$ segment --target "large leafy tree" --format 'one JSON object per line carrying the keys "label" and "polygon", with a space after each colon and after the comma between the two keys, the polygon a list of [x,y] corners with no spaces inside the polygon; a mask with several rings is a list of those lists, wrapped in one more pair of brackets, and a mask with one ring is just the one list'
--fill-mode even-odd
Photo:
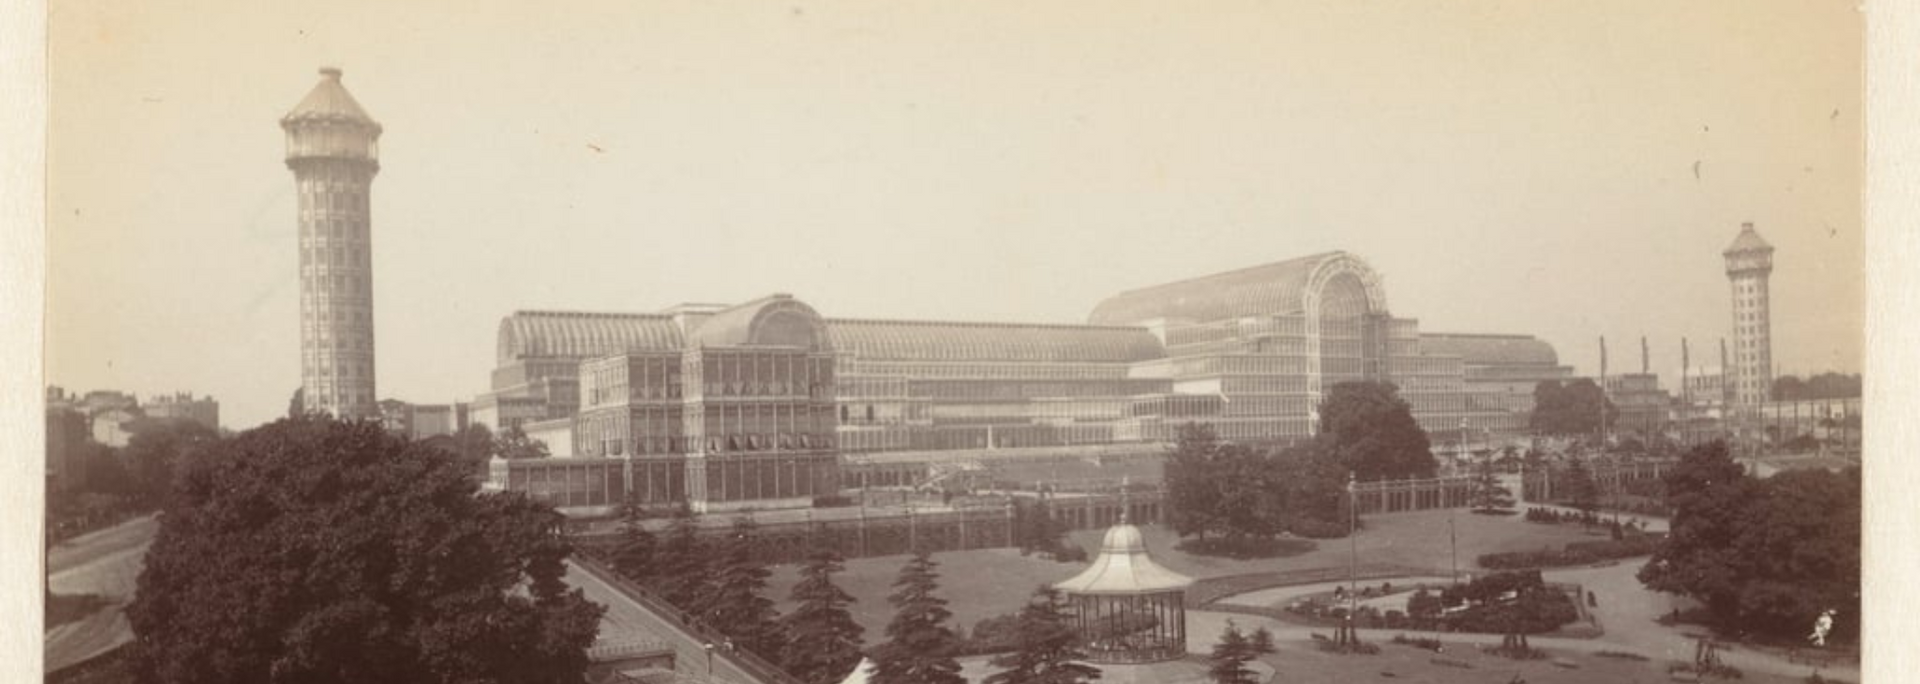
{"label": "large leafy tree", "polygon": [[1044,585],[1037,589],[1018,615],[1015,631],[1016,651],[993,658],[989,663],[1001,671],[987,677],[984,684],[1083,684],[1100,678],[1100,670],[1079,661],[1088,657],[1078,646],[1079,636],[1068,622],[1065,600],[1058,590]]}
{"label": "large leafy tree", "polygon": [[528,436],[517,424],[494,437],[491,456],[507,459],[523,459],[546,458],[551,455],[545,443]]}
{"label": "large leafy tree", "polygon": [[1530,428],[1538,434],[1558,436],[1577,436],[1598,434],[1603,418],[1608,426],[1618,417],[1618,410],[1605,395],[1604,391],[1591,379],[1582,378],[1570,381],[1549,380],[1538,383],[1534,390],[1535,404],[1530,420]]}
{"label": "large leafy tree", "polygon": [[1760,480],[1749,477],[1731,458],[1724,443],[1716,442],[1690,450],[1666,479],[1669,502],[1675,512],[1667,539],[1637,574],[1651,589],[1692,597],[1706,606],[1720,628],[1794,637],[1804,635],[1822,611],[1836,610],[1836,638],[1855,637],[1859,610],[1861,502],[1859,472],[1798,471]]}
{"label": "large leafy tree", "polygon": [[342,423],[321,416],[281,420],[214,444],[186,464],[164,513],[127,614],[135,635],[129,656],[140,681],[153,683],[464,682],[520,683],[579,681],[602,609],[562,582],[569,544],[554,532],[562,519],[549,507],[516,494],[480,493],[448,454],[394,437],[372,422]]}
{"label": "large leafy tree", "polygon": [[1276,486],[1282,495],[1286,527],[1298,533],[1323,537],[1328,530],[1347,530],[1345,489],[1349,473],[1328,444],[1316,442],[1288,449],[1274,456],[1274,472],[1278,474]]}
{"label": "large leafy tree", "polygon": [[713,579],[702,605],[710,623],[741,647],[767,658],[779,656],[781,640],[773,601],[764,595],[771,571],[752,555],[757,539],[757,524],[745,516],[736,519],[714,562]]}
{"label": "large leafy tree", "polygon": [[1760,496],[1750,500],[1744,526],[1734,544],[1737,555],[1750,563],[1750,574],[1741,590],[1739,622],[1761,632],[1781,636],[1803,636],[1823,610],[1836,610],[1833,639],[1849,639],[1857,635],[1860,577],[1861,485],[1857,470],[1838,474],[1819,469],[1786,472],[1760,481]]}
{"label": "large leafy tree", "polygon": [[1219,527],[1220,510],[1218,506],[1218,469],[1213,462],[1222,446],[1211,425],[1188,423],[1178,428],[1176,444],[1168,456],[1164,471],[1169,522],[1174,531],[1183,536],[1199,535],[1204,540],[1207,533]]}
{"label": "large leafy tree", "polygon": [[1363,481],[1434,477],[1438,466],[1431,452],[1428,436],[1413,418],[1408,404],[1397,395],[1397,389],[1387,382],[1345,382],[1332,386],[1320,408],[1320,430],[1323,445],[1335,459]]}
{"label": "large leafy tree", "polygon": [[961,668],[954,657],[960,640],[947,625],[952,613],[946,608],[947,601],[935,595],[938,580],[937,565],[923,549],[915,554],[903,565],[888,601],[896,612],[884,631],[888,640],[872,649],[873,684],[965,684],[965,679],[959,673]]}
{"label": "large leafy tree", "polygon": [[141,420],[122,453],[132,479],[137,503],[149,506],[163,506],[170,494],[172,481],[188,460],[195,458],[197,453],[220,439],[219,432],[198,422],[182,419]]}
{"label": "large leafy tree", "polygon": [[792,611],[781,618],[787,636],[779,660],[785,670],[807,684],[831,684],[842,681],[860,663],[863,630],[851,617],[849,607],[854,601],[853,597],[833,583],[832,576],[844,570],[843,559],[831,550],[821,550],[812,554],[800,570],[800,579],[791,590],[790,598],[795,605]]}

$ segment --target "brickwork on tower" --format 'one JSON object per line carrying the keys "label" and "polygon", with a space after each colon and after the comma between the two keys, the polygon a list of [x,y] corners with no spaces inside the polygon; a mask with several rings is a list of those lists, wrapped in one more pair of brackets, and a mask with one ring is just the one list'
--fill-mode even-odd
{"label": "brickwork on tower", "polygon": [[1734,335],[1735,342],[1730,363],[1732,372],[1727,380],[1733,383],[1732,391],[1736,432],[1745,437],[1755,437],[1749,432],[1757,427],[1760,408],[1771,399],[1772,367],[1770,343],[1770,297],[1768,280],[1772,269],[1773,247],[1758,235],[1751,223],[1745,223],[1735,241],[1723,254],[1731,287]]}
{"label": "brickwork on tower", "polygon": [[304,409],[350,418],[377,417],[371,263],[370,186],[379,169],[377,143],[382,129],[341,86],[339,69],[321,69],[322,80],[280,123],[286,135],[286,164],[295,175],[298,203],[301,333],[301,383]]}

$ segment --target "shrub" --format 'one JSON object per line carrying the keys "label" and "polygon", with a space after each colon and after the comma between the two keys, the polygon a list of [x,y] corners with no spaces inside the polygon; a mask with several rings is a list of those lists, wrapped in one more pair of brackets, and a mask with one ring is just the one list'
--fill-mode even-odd
{"label": "shrub", "polygon": [[1348,534],[1348,524],[1344,522],[1337,522],[1308,519],[1296,521],[1289,528],[1294,535],[1309,539],[1336,539],[1345,538]]}
{"label": "shrub", "polygon": [[1380,647],[1376,644],[1365,642],[1353,642],[1342,644],[1321,638],[1314,640],[1320,651],[1324,652],[1351,655],[1377,655],[1380,651]]}
{"label": "shrub", "polygon": [[1089,561],[1089,555],[1085,549],[1075,544],[1065,543],[1051,551],[1051,557],[1056,561],[1062,562],[1083,563]]}
{"label": "shrub", "polygon": [[813,498],[812,507],[817,508],[832,508],[853,506],[855,502],[849,497],[842,495],[826,495]]}
{"label": "shrub", "polygon": [[1391,641],[1391,643],[1410,646],[1436,652],[1443,651],[1443,645],[1438,639],[1427,637],[1409,637],[1404,634],[1397,634]]}
{"label": "shrub", "polygon": [[1658,549],[1665,537],[1657,535],[1629,535],[1619,539],[1573,542],[1556,551],[1551,549],[1485,554],[1478,557],[1477,562],[1483,567],[1496,570],[1584,565],[1609,560],[1648,555]]}
{"label": "shrub", "polygon": [[1612,650],[1602,650],[1595,653],[1599,657],[1645,662],[1650,659],[1647,657],[1636,653]]}

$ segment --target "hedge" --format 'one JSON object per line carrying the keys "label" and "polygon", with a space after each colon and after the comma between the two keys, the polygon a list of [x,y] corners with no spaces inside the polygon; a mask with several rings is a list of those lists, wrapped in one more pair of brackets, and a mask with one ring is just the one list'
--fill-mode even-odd
{"label": "hedge", "polygon": [[1526,551],[1486,554],[1478,557],[1478,564],[1484,568],[1498,570],[1586,565],[1602,561],[1648,555],[1652,554],[1664,540],[1664,535],[1643,535],[1614,540],[1583,541],[1570,543],[1560,550],[1543,549],[1538,551]]}

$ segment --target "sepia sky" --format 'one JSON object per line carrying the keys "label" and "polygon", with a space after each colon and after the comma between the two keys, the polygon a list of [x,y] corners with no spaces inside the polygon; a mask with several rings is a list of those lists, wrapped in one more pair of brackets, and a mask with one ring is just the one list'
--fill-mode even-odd
{"label": "sepia sky", "polygon": [[228,427],[246,428],[282,413],[299,381],[295,200],[277,123],[330,65],[385,130],[372,200],[378,393],[417,402],[468,400],[487,388],[499,318],[518,308],[651,311],[684,301],[733,302],[788,291],[830,316],[1080,323],[1098,300],[1121,290],[1334,249],[1354,252],[1384,274],[1390,307],[1428,331],[1538,334],[1583,374],[1598,371],[1597,336],[1607,335],[1613,371],[1638,367],[1638,337],[1650,336],[1655,370],[1673,387],[1682,335],[1693,340],[1695,365],[1711,364],[1731,320],[1720,252],[1748,220],[1774,245],[1774,357],[1782,372],[1859,371],[1862,357],[1860,19],[1852,2],[1805,0],[1676,3],[1500,2],[804,2],[686,1],[261,3],[233,1],[52,0],[48,380],[67,388],[215,394]]}

